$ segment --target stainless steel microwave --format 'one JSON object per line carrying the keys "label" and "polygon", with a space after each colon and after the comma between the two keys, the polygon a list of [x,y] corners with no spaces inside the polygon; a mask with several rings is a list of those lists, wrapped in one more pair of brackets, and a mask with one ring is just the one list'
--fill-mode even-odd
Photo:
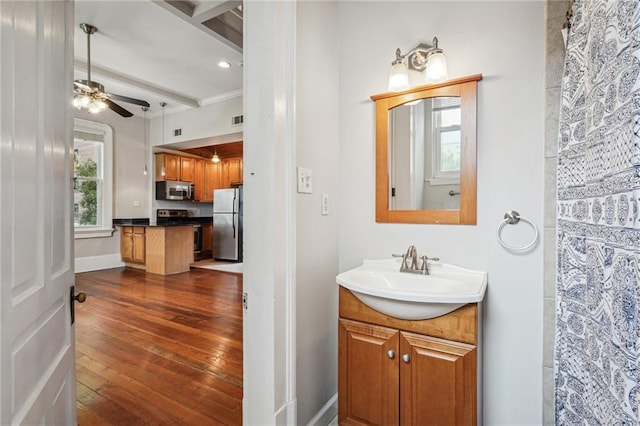
{"label": "stainless steel microwave", "polygon": [[192,183],[175,181],[156,181],[156,200],[193,200],[194,196],[194,187]]}

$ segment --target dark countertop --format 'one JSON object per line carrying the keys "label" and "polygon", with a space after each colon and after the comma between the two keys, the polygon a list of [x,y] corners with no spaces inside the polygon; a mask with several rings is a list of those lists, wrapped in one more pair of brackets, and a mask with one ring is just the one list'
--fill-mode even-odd
{"label": "dark countertop", "polygon": [[113,219],[113,226],[143,226],[147,227],[156,226],[182,226],[196,224],[205,224],[214,222],[212,217],[187,217],[189,218],[184,218],[179,221],[169,220],[162,220],[152,224],[148,218],[117,218]]}

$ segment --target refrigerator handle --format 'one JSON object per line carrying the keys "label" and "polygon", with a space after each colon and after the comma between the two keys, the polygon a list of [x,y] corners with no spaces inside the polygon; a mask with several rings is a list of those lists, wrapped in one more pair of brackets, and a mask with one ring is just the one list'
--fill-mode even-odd
{"label": "refrigerator handle", "polygon": [[238,192],[237,189],[234,189],[233,206],[232,208],[233,212],[233,221],[232,219],[233,227],[233,237],[235,240],[236,236],[236,214],[238,210],[236,206]]}

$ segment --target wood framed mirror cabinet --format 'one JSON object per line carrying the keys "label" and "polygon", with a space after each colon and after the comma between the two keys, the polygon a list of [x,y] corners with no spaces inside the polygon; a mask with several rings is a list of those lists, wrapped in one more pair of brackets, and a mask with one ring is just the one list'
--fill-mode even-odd
{"label": "wood framed mirror cabinet", "polygon": [[481,74],[420,86],[401,92],[391,92],[370,96],[376,102],[376,222],[387,223],[476,224],[477,189],[476,184],[476,150],[477,84],[482,78]]}

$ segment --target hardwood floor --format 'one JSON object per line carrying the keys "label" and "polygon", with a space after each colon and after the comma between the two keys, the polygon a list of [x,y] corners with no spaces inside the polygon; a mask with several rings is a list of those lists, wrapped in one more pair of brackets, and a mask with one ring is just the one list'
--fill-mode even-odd
{"label": "hardwood floor", "polygon": [[242,310],[241,306],[242,276],[203,269],[193,269],[189,272],[168,276],[155,275],[129,268],[106,270],[76,274],[76,292],[85,291],[88,297],[84,304],[76,303],[75,330],[76,334],[78,425],[242,425]]}

